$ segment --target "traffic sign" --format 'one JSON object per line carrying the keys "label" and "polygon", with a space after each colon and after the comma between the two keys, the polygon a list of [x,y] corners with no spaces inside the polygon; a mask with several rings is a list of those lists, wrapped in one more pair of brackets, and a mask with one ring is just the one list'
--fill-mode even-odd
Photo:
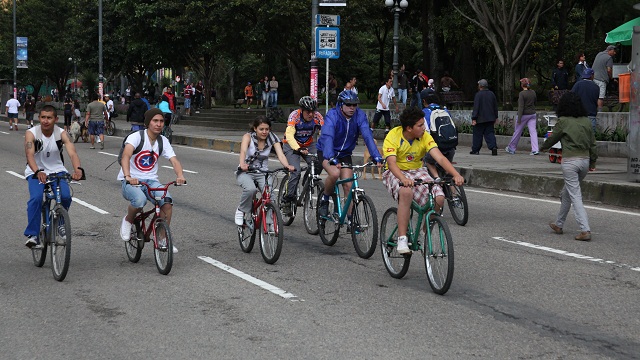
{"label": "traffic sign", "polygon": [[335,59],[339,58],[340,54],[340,29],[336,27],[316,27],[316,58]]}
{"label": "traffic sign", "polygon": [[340,16],[338,15],[321,14],[317,14],[316,17],[316,23],[317,25],[326,26],[339,26],[340,24]]}

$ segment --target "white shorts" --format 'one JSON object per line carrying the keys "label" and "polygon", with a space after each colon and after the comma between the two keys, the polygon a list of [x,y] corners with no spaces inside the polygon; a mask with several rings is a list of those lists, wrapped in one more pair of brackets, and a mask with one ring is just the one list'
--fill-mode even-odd
{"label": "white shorts", "polygon": [[593,80],[596,85],[598,85],[599,89],[600,89],[599,94],[599,99],[604,99],[606,94],[607,84],[608,83],[598,80],[595,79]]}

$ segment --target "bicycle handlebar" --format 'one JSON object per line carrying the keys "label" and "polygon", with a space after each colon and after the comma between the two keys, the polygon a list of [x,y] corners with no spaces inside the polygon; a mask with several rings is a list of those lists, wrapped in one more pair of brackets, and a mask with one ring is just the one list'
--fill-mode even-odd
{"label": "bicycle handlebar", "polygon": [[342,168],[356,169],[363,169],[363,168],[375,165],[377,165],[376,162],[372,161],[370,161],[362,165],[355,165],[341,162],[340,164]]}
{"label": "bicycle handlebar", "polygon": [[[57,180],[65,180],[70,182],[73,181],[72,176],[71,174],[67,173],[60,175],[55,173],[47,175],[46,183],[44,184],[49,184]],[[79,167],[77,168],[81,170],[82,174],[81,178],[78,180],[86,180],[85,172],[83,168]]]}
{"label": "bicycle handlebar", "polygon": [[289,172],[289,169],[285,168],[284,167],[272,170],[263,170],[259,167],[258,166],[250,165],[248,170],[246,171],[242,170],[239,166],[237,169],[239,172],[254,173],[273,174],[281,171],[285,172]]}
{"label": "bicycle handlebar", "polygon": [[[148,183],[141,181],[136,185],[132,185],[132,186],[139,187],[145,186],[146,187],[148,191],[163,191],[165,194],[168,190],[169,186],[173,185],[176,186],[185,186],[187,185],[186,180],[184,184],[177,184],[177,182],[176,181],[172,181],[163,185],[163,186],[155,188],[150,186]],[[127,184],[130,184],[130,181],[126,181]]]}

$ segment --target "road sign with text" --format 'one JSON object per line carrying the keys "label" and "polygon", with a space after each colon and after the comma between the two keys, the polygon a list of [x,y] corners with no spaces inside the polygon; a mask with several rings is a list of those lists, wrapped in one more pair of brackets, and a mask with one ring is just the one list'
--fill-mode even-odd
{"label": "road sign with text", "polygon": [[340,54],[340,29],[336,27],[316,27],[316,58],[335,59],[339,58]]}
{"label": "road sign with text", "polygon": [[316,23],[317,25],[326,26],[339,26],[340,24],[340,16],[338,15],[321,14],[317,14],[316,17]]}

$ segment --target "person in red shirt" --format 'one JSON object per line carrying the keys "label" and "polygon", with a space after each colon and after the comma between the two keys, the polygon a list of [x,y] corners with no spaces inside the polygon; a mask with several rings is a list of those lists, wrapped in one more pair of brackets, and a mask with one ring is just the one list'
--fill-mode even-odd
{"label": "person in red shirt", "polygon": [[170,110],[173,112],[176,110],[176,101],[175,96],[171,87],[169,86],[168,86],[162,96],[162,99],[168,102]]}
{"label": "person in red shirt", "polygon": [[249,109],[254,97],[253,92],[253,88],[250,81],[244,89],[245,99],[246,104],[247,102],[247,109]]}
{"label": "person in red shirt", "polygon": [[189,115],[191,115],[190,111],[191,105],[191,98],[194,93],[194,90],[192,86],[193,83],[189,83],[184,89],[183,91],[184,101],[185,113]]}

